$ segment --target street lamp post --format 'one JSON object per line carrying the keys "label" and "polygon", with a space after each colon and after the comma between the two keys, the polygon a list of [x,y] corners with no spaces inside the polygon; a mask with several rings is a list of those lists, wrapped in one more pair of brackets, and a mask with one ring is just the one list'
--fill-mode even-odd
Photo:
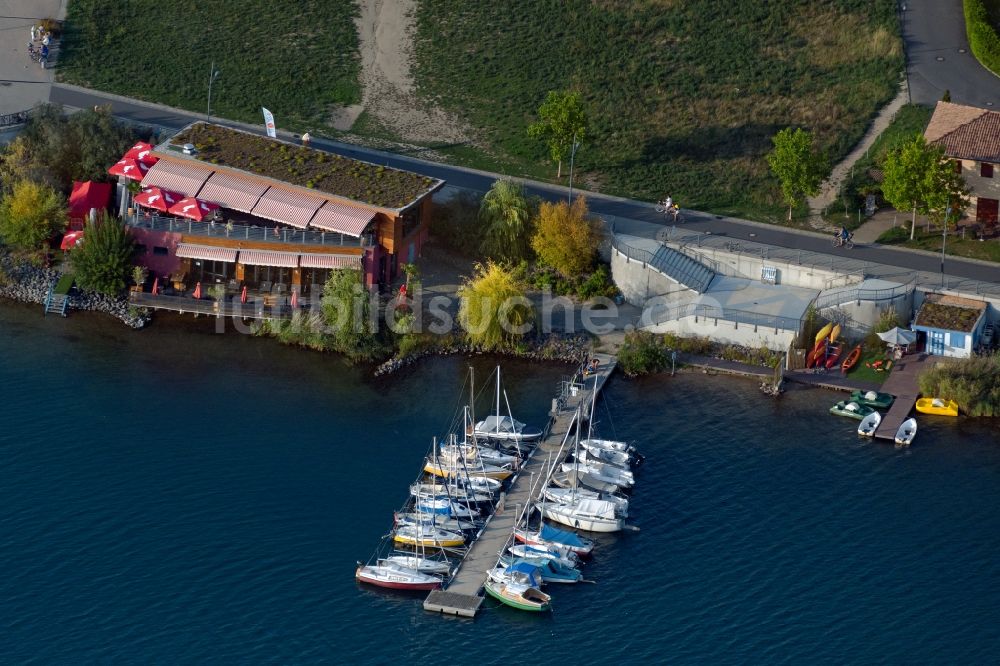
{"label": "street lamp post", "polygon": [[210,122],[211,112],[211,107],[212,85],[220,73],[214,66],[214,59],[211,64],[208,93],[207,115],[206,122]]}
{"label": "street lamp post", "polygon": [[951,207],[949,205],[946,209],[943,226],[942,235],[941,273],[941,283],[942,289],[945,285],[945,275],[944,268],[945,256],[946,240],[947,226],[951,211]]}
{"label": "street lamp post", "polygon": [[568,193],[568,201],[571,206],[572,204],[572,198],[573,176],[574,169],[575,153],[579,146],[579,142],[577,140],[577,134],[574,132],[573,138],[573,142],[571,150],[571,159],[569,180]]}

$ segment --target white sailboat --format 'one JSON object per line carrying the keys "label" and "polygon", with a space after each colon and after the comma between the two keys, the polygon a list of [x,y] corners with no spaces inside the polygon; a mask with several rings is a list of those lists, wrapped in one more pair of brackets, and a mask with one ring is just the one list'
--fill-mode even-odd
{"label": "white sailboat", "polygon": [[526,442],[536,441],[541,438],[542,433],[540,429],[530,427],[523,423],[516,420],[511,416],[500,416],[500,369],[498,365],[496,372],[496,406],[495,415],[488,416],[483,420],[476,423],[472,433],[475,438],[483,438],[503,441]]}
{"label": "white sailboat", "polygon": [[578,499],[600,500],[609,502],[615,506],[617,516],[628,517],[629,500],[622,496],[611,493],[604,493],[582,488],[576,488],[570,489],[553,487],[543,488],[542,496],[549,501],[561,504],[569,504]]}
{"label": "white sailboat", "polygon": [[596,480],[601,481],[619,486],[623,488],[631,488],[634,484],[634,477],[630,471],[625,470],[602,463],[586,463],[576,460],[574,462],[568,463],[563,463],[561,466],[562,471],[567,472],[573,471],[578,474],[583,473],[588,474]]}

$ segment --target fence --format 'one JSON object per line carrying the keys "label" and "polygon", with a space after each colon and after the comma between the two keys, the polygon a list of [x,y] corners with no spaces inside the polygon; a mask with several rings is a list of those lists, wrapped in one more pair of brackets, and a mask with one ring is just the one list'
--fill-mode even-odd
{"label": "fence", "polygon": [[286,228],[249,226],[229,223],[205,222],[155,215],[148,217],[136,213],[126,217],[126,223],[130,226],[139,229],[243,240],[304,245],[369,247],[375,244],[373,234],[364,234],[359,238],[335,232],[327,232]]}
{"label": "fence", "polygon": [[881,302],[894,300],[911,292],[915,286],[916,278],[912,277],[907,283],[888,288],[873,288],[849,287],[833,290],[828,293],[821,294],[815,301],[815,308],[819,310],[836,306],[853,301]]}

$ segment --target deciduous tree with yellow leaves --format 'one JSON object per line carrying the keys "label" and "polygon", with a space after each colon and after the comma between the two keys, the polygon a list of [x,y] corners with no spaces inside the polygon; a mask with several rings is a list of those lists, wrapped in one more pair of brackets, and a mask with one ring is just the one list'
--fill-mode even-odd
{"label": "deciduous tree with yellow leaves", "polygon": [[536,230],[531,242],[533,248],[542,262],[554,268],[568,278],[580,276],[593,268],[600,236],[596,222],[590,219],[585,198],[581,196],[576,199],[571,206],[564,201],[541,204],[535,226]]}

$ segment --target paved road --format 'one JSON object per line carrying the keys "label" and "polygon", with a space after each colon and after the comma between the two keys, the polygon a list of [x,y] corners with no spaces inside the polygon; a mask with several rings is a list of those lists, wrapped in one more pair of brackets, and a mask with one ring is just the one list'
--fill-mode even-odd
{"label": "paved road", "polygon": [[[846,251],[833,249],[830,238],[824,235],[707,214],[685,211],[685,229],[784,247],[836,255]],[[314,140],[312,146],[346,156],[414,171],[447,181],[450,185],[482,192],[488,189],[497,176],[489,173],[424,161],[412,155],[399,155],[331,141]],[[118,97],[56,84],[52,88],[51,101],[78,108],[110,103],[115,115],[133,121],[169,128],[178,128],[202,116],[124,100]],[[652,238],[666,225],[662,216],[654,211],[653,204],[587,193],[591,210],[612,220],[619,232]],[[932,273],[940,270],[939,257],[927,254],[881,247],[858,247],[849,252],[852,259]],[[950,258],[946,262],[946,273],[953,277],[1000,283],[1000,267]],[[525,183],[528,191],[549,200],[555,200],[567,196],[565,188],[536,182]]]}
{"label": "paved road", "polygon": [[1000,110],[1000,78],[980,65],[971,52],[966,36],[962,0],[900,0],[903,33],[907,55],[908,78],[913,102],[932,106],[940,100],[945,90],[949,90],[953,102],[982,107],[994,106]]}

